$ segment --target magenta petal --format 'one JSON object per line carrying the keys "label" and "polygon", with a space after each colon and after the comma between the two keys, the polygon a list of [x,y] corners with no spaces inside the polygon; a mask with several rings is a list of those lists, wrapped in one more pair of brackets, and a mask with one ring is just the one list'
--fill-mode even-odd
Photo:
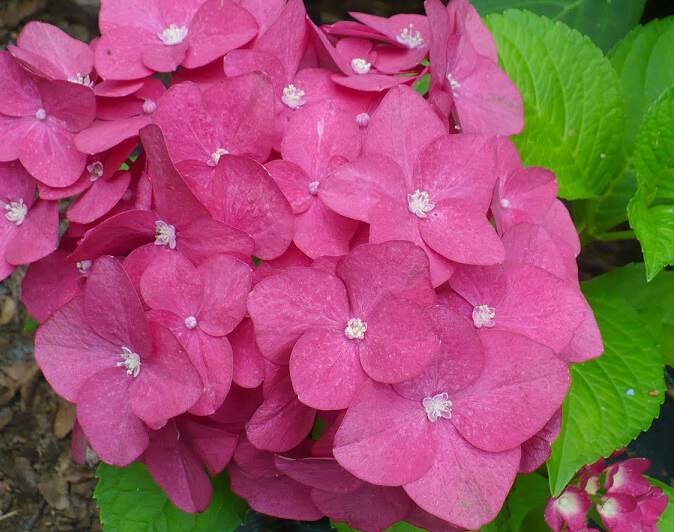
{"label": "magenta petal", "polygon": [[50,81],[39,80],[38,87],[42,98],[43,106],[52,122],[56,122],[69,132],[76,133],[89,126],[95,118],[96,100],[93,91],[88,87],[62,80]]}
{"label": "magenta petal", "polygon": [[470,529],[477,529],[494,519],[500,510],[517,474],[520,458],[520,449],[516,448],[502,453],[486,453],[473,447],[459,436],[449,423],[443,423],[437,438],[437,452],[435,462],[422,478],[404,486],[405,491],[424,510],[459,527]]}
{"label": "magenta petal", "polygon": [[0,87],[0,113],[13,117],[29,116],[32,118],[37,110],[41,107],[41,98],[37,86],[36,79],[27,72],[8,52],[2,51],[0,54],[0,76],[3,80],[3,84]]}
{"label": "magenta petal", "polygon": [[103,97],[118,98],[132,95],[142,88],[145,83],[145,80],[109,80],[107,81],[101,81],[94,86],[94,92],[96,96]]}
{"label": "magenta petal", "polygon": [[96,121],[88,128],[77,134],[75,138],[75,145],[81,152],[90,154],[103,152],[117,145],[125,140],[138,135],[138,131],[153,121],[150,116],[142,115],[125,119],[112,121]]}
{"label": "magenta petal", "polygon": [[341,256],[348,253],[351,240],[358,226],[358,222],[344,217],[330,210],[319,200],[314,200],[306,212],[296,215],[294,244],[303,252],[310,257],[315,258],[326,256]]}
{"label": "magenta petal", "polygon": [[232,459],[239,438],[237,434],[232,434],[207,418],[188,416],[182,416],[178,421],[178,428],[187,441],[194,452],[206,467],[211,475],[216,475],[223,471]]}
{"label": "magenta petal", "polygon": [[208,218],[203,218],[183,227],[177,232],[177,249],[197,265],[218,254],[229,254],[246,261],[253,254],[254,242],[247,234],[224,223]]}
{"label": "magenta petal", "polygon": [[363,387],[352,403],[335,437],[333,453],[336,459],[343,467],[362,480],[381,485],[399,486],[413,481],[421,477],[432,466],[435,454],[436,444],[434,439],[430,437],[431,425],[428,421],[423,407],[420,402],[411,401],[400,396],[389,386],[371,382]]}
{"label": "magenta petal", "polygon": [[255,37],[258,31],[258,26],[252,15],[236,3],[229,0],[207,0],[196,12],[190,24],[189,31],[189,40],[190,46],[182,65],[188,68],[197,68],[225,55],[229,51],[242,46]]}
{"label": "magenta petal", "polygon": [[412,506],[412,502],[401,488],[394,488],[368,485],[364,485],[354,491],[344,494],[335,494],[328,491],[312,490],[312,499],[320,511],[335,521],[342,521],[359,530],[385,530],[396,523],[405,519]]}
{"label": "magenta petal", "polygon": [[139,457],[148,446],[149,440],[147,429],[143,423],[132,410],[129,400],[129,387],[134,379],[121,368],[114,367],[100,371],[87,380],[77,396],[77,417],[92,447],[101,459],[107,463],[121,467],[128,465]]}
{"label": "magenta petal", "polygon": [[78,393],[88,379],[97,373],[112,367],[125,376],[124,370],[114,367],[119,360],[118,352],[122,353],[121,347],[100,337],[90,328],[84,314],[84,298],[80,296],[67,303],[53,314],[38,330],[35,341],[35,354],[36,360],[47,380],[57,393],[72,402],[76,401]]}
{"label": "magenta petal", "polygon": [[142,54],[142,61],[144,66],[151,70],[158,72],[172,72],[176,70],[178,66],[182,63],[187,54],[188,46],[187,42],[183,42],[171,46],[167,46],[160,42],[150,43],[145,45]]}
{"label": "magenta petal", "polygon": [[306,20],[307,13],[302,0],[289,0],[277,19],[256,41],[254,48],[259,51],[275,54],[281,62],[286,75],[291,78],[297,71],[308,44],[308,40]]}
{"label": "magenta petal", "polygon": [[[153,71],[145,66],[142,61],[143,49],[145,45],[156,43],[158,38],[150,32],[152,30],[129,27],[128,22],[123,26],[119,26],[112,29],[105,29],[101,25],[103,33],[97,44],[95,51],[95,62],[98,73],[106,80],[128,80],[144,78],[151,75]],[[135,11],[132,16],[137,17]]]}
{"label": "magenta petal", "polygon": [[160,425],[169,419],[183,413],[193,406],[201,395],[202,383],[187,354],[169,330],[157,324],[150,324],[150,331],[154,348],[153,356],[144,358],[141,352],[141,368],[137,378],[133,382],[129,391],[129,401],[134,413],[149,425],[154,426]]}
{"label": "magenta petal", "polygon": [[298,340],[293,349],[289,367],[293,386],[300,400],[305,404],[318,410],[339,410],[347,408],[367,378],[361,366],[356,345],[353,340],[346,338],[343,331],[314,330],[306,333]]}
{"label": "magenta petal", "polygon": [[332,275],[309,268],[295,268],[269,277],[257,284],[248,297],[248,311],[255,326],[257,343],[264,356],[277,363],[285,363],[291,348],[303,333],[316,327],[330,327],[342,331],[348,319],[348,302],[345,289],[341,281]]}
{"label": "magenta petal", "polygon": [[[518,446],[538,432],[561,406],[569,387],[570,379],[566,364],[557,358],[551,350],[520,335],[498,331],[482,330],[480,336],[484,348],[485,364],[480,377],[469,387],[452,396],[452,423],[463,437],[478,448],[492,452],[504,451]],[[530,408],[532,404],[536,405],[535,409]]]}
{"label": "magenta petal", "polygon": [[5,249],[5,259],[8,263],[16,265],[31,263],[44,257],[56,250],[58,242],[59,211],[57,202],[45,201],[38,200],[30,209],[27,216]]}
{"label": "magenta petal", "polygon": [[220,407],[227,396],[231,386],[233,369],[233,362],[232,351],[229,341],[224,337],[213,337],[201,331],[197,331],[193,334],[187,334],[190,338],[185,346],[191,361],[200,376],[202,383],[202,393],[198,400],[190,409],[190,413],[200,416],[211,415]]}
{"label": "magenta petal", "polygon": [[217,255],[200,264],[198,268],[199,275],[203,281],[204,291],[202,306],[199,315],[199,328],[208,334],[214,336],[223,336],[230,333],[241,321],[246,313],[247,296],[250,291],[252,282],[252,272],[250,266],[235,258],[223,255]]}
{"label": "magenta petal", "polygon": [[309,190],[309,185],[312,180],[301,167],[294,163],[284,160],[275,160],[266,164],[265,167],[290,204],[294,214],[298,214],[306,211],[312,203],[312,195]]}
{"label": "magenta petal", "polygon": [[34,124],[34,119],[30,117],[16,118],[7,116],[0,114],[0,128],[3,132],[3,141],[0,145],[0,161],[7,162],[17,160],[20,156],[24,139]]}
{"label": "magenta petal", "polygon": [[391,76],[382,74],[372,73],[363,76],[355,75],[344,76],[336,74],[332,76],[332,80],[338,85],[358,91],[371,92],[380,92],[403,84],[411,80],[406,76]]}
{"label": "magenta petal", "polygon": [[256,388],[261,385],[264,379],[264,359],[257,346],[252,321],[246,318],[239,325],[229,336],[233,352],[234,365],[233,366],[233,381],[238,385],[244,388]]}
{"label": "magenta petal", "polygon": [[551,445],[558,437],[561,427],[561,410],[559,410],[538,433],[522,444],[521,449],[522,453],[519,471],[521,473],[531,473],[540,467],[547,461],[551,454]]}
{"label": "magenta petal", "polygon": [[440,342],[426,313],[421,306],[412,301],[395,296],[389,293],[381,297],[369,313],[363,316],[368,328],[365,334],[365,338],[359,346],[361,362],[366,373],[376,381],[388,383],[396,383],[419,375],[440,349]]}
{"label": "magenta petal", "polygon": [[307,437],[313,427],[315,416],[315,411],[300,402],[297,397],[288,378],[284,378],[271,388],[265,400],[255,413],[246,426],[246,434],[250,442],[259,449],[277,452],[283,452],[294,448]]}
{"label": "magenta petal", "polygon": [[96,182],[67,210],[67,219],[76,223],[86,224],[91,223],[108,213],[122,198],[124,194],[128,189],[131,179],[129,172],[122,172],[109,179],[100,179]]}
{"label": "magenta petal", "polygon": [[586,302],[586,312],[583,320],[576,330],[571,340],[563,350],[559,354],[560,358],[568,363],[581,363],[599,357],[604,351],[604,346],[600,331],[593,312],[590,306]]}
{"label": "magenta petal", "polygon": [[573,221],[567,208],[560,200],[555,200],[544,219],[543,224],[550,235],[558,246],[567,253],[571,254],[576,258],[580,253],[581,247],[580,240]]}
{"label": "magenta petal", "polygon": [[485,214],[485,210],[469,200],[457,199],[446,199],[437,203],[426,219],[419,220],[419,230],[425,242],[435,251],[449,260],[465,264],[490,265],[502,262],[505,257],[505,250],[496,232],[489,222]]}
{"label": "magenta petal", "polygon": [[382,244],[364,244],[355,248],[346,256],[341,259],[337,268],[338,275],[346,285],[353,312],[367,314],[377,303],[380,297],[387,292],[411,300],[423,307],[435,304],[436,296],[430,281],[429,264],[428,258],[422,249],[410,242],[400,241],[390,241]]}
{"label": "magenta petal", "polygon": [[304,458],[296,459],[280,455],[276,455],[273,460],[277,469],[303,485],[336,494],[344,494],[352,492],[362,486],[363,482],[346,471],[332,458]]}
{"label": "magenta petal", "polygon": [[292,239],[293,227],[293,217],[290,205],[264,168],[256,162],[244,157],[223,156],[215,171],[214,197],[212,201],[217,201],[216,212],[225,223],[250,235],[255,241],[255,255],[264,260],[272,259],[281,255],[288,247]]}
{"label": "magenta petal", "polygon": [[207,508],[210,502],[212,493],[211,481],[191,449],[183,442],[175,424],[171,422],[167,426],[156,432],[152,433],[151,442],[144,454],[143,458],[153,478],[177,507],[186,512],[202,512]]}

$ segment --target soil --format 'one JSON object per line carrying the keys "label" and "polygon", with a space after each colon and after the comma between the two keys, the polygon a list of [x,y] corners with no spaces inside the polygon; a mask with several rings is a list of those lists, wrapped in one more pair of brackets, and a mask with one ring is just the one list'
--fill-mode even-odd
{"label": "soil", "polygon": [[[70,461],[70,433],[74,420],[74,408],[53,393],[34,362],[32,332],[23,330],[27,314],[20,303],[20,284],[23,274],[21,270],[0,285],[0,531],[100,531],[97,510],[92,496],[95,485],[95,463],[79,466]],[[97,0],[0,0],[0,48],[16,39],[17,32],[28,20],[40,20],[54,23],[81,40],[88,40],[96,35]],[[669,393],[659,420],[630,447],[630,452],[650,458],[653,462],[652,475],[671,484],[674,473],[674,400],[674,376],[671,372],[668,376]],[[423,1],[395,0],[383,1],[361,0],[318,0],[307,4],[314,20],[330,22],[344,17],[347,10],[360,10],[386,15],[403,11],[421,11]],[[604,242],[589,244],[580,257],[581,277],[588,278],[630,262],[642,260],[637,242]],[[247,530],[330,530],[327,522],[304,524],[269,519],[252,512],[243,528]],[[647,7],[647,18],[664,15],[658,11],[659,2],[650,1]]]}

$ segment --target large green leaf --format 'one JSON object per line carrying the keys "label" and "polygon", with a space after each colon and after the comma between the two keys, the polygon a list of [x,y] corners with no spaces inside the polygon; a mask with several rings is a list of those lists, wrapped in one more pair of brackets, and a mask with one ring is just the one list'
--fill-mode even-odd
{"label": "large green leaf", "polygon": [[518,476],[505,504],[498,517],[491,523],[481,528],[481,532],[548,532],[549,528],[544,521],[544,509],[550,497],[547,479],[538,474],[534,474]]}
{"label": "large green leaf", "polygon": [[502,64],[521,92],[525,106],[525,131],[514,139],[526,165],[544,165],[556,172],[560,184],[560,196],[567,199],[588,198],[598,196],[623,167],[622,143],[625,115],[620,85],[614,70],[602,53],[588,38],[561,23],[523,11],[510,10],[501,15],[496,14],[488,16],[487,23],[497,40]]}
{"label": "large green leaf", "polygon": [[547,464],[551,491],[557,497],[578,469],[625,446],[642,431],[647,429],[658,415],[665,389],[662,357],[657,343],[644,320],[626,299],[597,283],[583,284],[584,292],[595,313],[605,345],[605,353],[601,358],[571,367],[572,385],[563,407],[562,431],[552,447],[552,455]]}
{"label": "large green leaf", "polygon": [[667,265],[674,264],[674,85],[663,93],[652,105],[647,112],[639,130],[635,144],[634,159],[638,188],[637,194],[630,202],[628,208],[629,221],[641,243],[645,261],[648,280],[652,279]]}
{"label": "large green leaf", "polygon": [[99,479],[94,495],[100,510],[100,516],[105,532],[186,532],[211,531],[226,532],[235,530],[243,521],[246,510],[246,504],[230,491],[226,475],[221,475],[213,481],[214,488],[212,501],[208,509],[200,514],[190,514],[177,509],[167,498],[159,486],[155,483],[144,465],[137,462],[125,468],[119,468],[102,464],[98,467],[96,475]]}
{"label": "large green leaf", "polygon": [[674,488],[658,480],[650,478],[652,484],[662,489],[669,498],[669,503],[663,514],[662,514],[658,523],[658,530],[662,532],[674,531]]}
{"label": "large green leaf", "polygon": [[579,31],[591,37],[597,45],[605,51],[609,49],[633,27],[639,22],[646,0],[473,0],[473,3],[480,13],[484,15],[494,12],[502,11],[508,8],[526,9],[555,20],[559,20]]}

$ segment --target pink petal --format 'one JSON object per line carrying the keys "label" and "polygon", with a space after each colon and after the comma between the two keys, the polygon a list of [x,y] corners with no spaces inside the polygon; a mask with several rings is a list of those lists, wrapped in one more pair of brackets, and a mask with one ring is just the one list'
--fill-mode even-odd
{"label": "pink petal", "polygon": [[341,259],[337,269],[339,277],[344,281],[349,295],[352,311],[357,314],[368,314],[377,304],[380,298],[387,292],[410,300],[424,307],[435,303],[436,297],[430,279],[428,258],[422,249],[410,242],[393,241],[380,244],[365,244],[357,247],[346,256]]}
{"label": "pink petal", "polygon": [[228,78],[232,78],[257,71],[267,75],[270,78],[276,98],[275,105],[276,110],[282,109],[283,102],[280,100],[283,89],[292,78],[289,79],[283,64],[277,56],[278,50],[271,52],[264,52],[256,50],[246,49],[237,49],[230,52],[224,57],[224,70],[225,74]]}
{"label": "pink petal", "polygon": [[364,75],[354,75],[344,76],[336,74],[332,76],[332,80],[338,85],[359,91],[365,91],[380,92],[403,84],[410,81],[410,78],[406,76],[392,76],[374,73]]}
{"label": "pink petal", "polygon": [[502,262],[505,257],[505,250],[496,232],[489,222],[485,214],[485,210],[470,200],[456,199],[448,199],[437,202],[427,218],[419,221],[419,231],[426,244],[442,256],[452,261],[467,264],[490,265]]}
{"label": "pink petal", "polygon": [[38,86],[42,99],[43,106],[50,121],[57,121],[59,125],[72,133],[76,133],[89,126],[95,118],[96,100],[93,91],[88,87],[62,80],[51,81],[39,80]]}
{"label": "pink petal", "polygon": [[[127,22],[121,26],[107,29],[101,24],[102,35],[98,42],[95,52],[95,63],[97,72],[106,80],[130,80],[144,78],[150,75],[154,72],[144,65],[142,59],[144,46],[154,44],[158,41],[156,35],[150,32],[152,30],[130,27]],[[139,20],[141,15],[134,10],[130,20]],[[157,32],[162,30],[158,27]]]}
{"label": "pink petal", "polygon": [[108,213],[122,198],[129,187],[131,176],[128,172],[121,172],[109,179],[99,179],[83,194],[70,207],[67,212],[67,216],[68,220],[78,223],[85,224],[91,223]]}
{"label": "pink petal", "polygon": [[538,433],[522,444],[521,448],[522,454],[519,469],[519,473],[531,473],[540,467],[547,461],[551,454],[551,445],[558,437],[561,427],[561,410],[559,410]]}
{"label": "pink petal", "polygon": [[346,292],[341,281],[332,275],[309,268],[294,268],[269,277],[257,284],[248,297],[248,311],[254,324],[257,343],[263,355],[276,363],[285,363],[290,350],[299,337],[307,331],[319,327],[343,330],[348,319],[348,302]]}
{"label": "pink petal", "polygon": [[199,461],[190,448],[181,441],[180,436],[175,424],[171,422],[167,426],[156,432],[152,433],[151,442],[144,454],[143,458],[153,478],[164,491],[171,501],[180,509],[186,512],[202,512],[207,508],[211,500],[212,488],[210,480]]}
{"label": "pink petal", "polygon": [[287,451],[297,446],[309,434],[314,423],[315,411],[299,402],[288,377],[275,384],[265,399],[246,426],[246,434],[250,442],[259,449],[277,452]]}
{"label": "pink petal", "polygon": [[[293,387],[300,401],[309,406],[318,410],[339,410],[347,408],[355,395],[367,379],[358,357],[358,350],[353,340],[346,338],[343,331],[314,330],[306,333],[299,339],[293,348],[289,366]],[[320,357],[315,356],[320,351]]]}
{"label": "pink petal", "polygon": [[256,388],[261,385],[264,379],[264,359],[259,351],[255,339],[255,335],[251,319],[244,319],[229,337],[232,346],[234,363],[233,366],[233,381],[238,385],[245,388]]}
{"label": "pink petal", "polygon": [[0,76],[3,80],[2,86],[0,86],[0,113],[13,117],[29,116],[34,117],[35,113],[41,106],[41,96],[37,87],[36,78],[32,77],[9,53],[4,51],[0,53]]}
{"label": "pink petal", "polygon": [[405,491],[424,510],[459,527],[470,529],[477,529],[494,519],[500,510],[516,476],[520,458],[520,449],[516,448],[502,453],[486,453],[473,447],[459,436],[449,423],[439,420],[441,430],[438,434],[436,460],[430,469],[419,479],[404,486]]}
{"label": "pink petal", "polygon": [[355,19],[380,33],[388,38],[391,43],[402,45],[397,39],[401,32],[411,24],[414,28],[414,34],[418,31],[424,43],[428,42],[430,38],[428,24],[426,17],[414,14],[401,14],[395,15],[389,18],[380,17],[360,12],[350,12],[349,14]]}
{"label": "pink petal", "polygon": [[98,82],[94,87],[94,92],[97,96],[102,97],[119,98],[133,94],[143,87],[145,80],[106,80]]}
{"label": "pink petal", "polygon": [[357,490],[364,483],[345,470],[332,458],[301,458],[297,459],[280,455],[276,455],[273,460],[276,468],[291,478],[304,485],[334,494],[345,494]]}
{"label": "pink petal", "polygon": [[14,161],[19,158],[25,138],[31,129],[34,123],[34,117],[15,118],[0,114],[0,128],[3,132],[3,141],[0,145],[0,161],[7,162]]}
{"label": "pink petal", "polygon": [[35,352],[36,360],[49,383],[56,392],[73,403],[88,379],[99,372],[111,368],[125,375],[123,370],[115,367],[121,352],[121,347],[102,338],[93,331],[85,318],[83,297],[78,296],[56,311],[37,331]]}
{"label": "pink petal", "polygon": [[559,354],[560,358],[568,363],[581,363],[598,357],[602,355],[604,351],[604,346],[600,331],[591,307],[587,304],[585,316],[583,320],[574,333],[573,337],[567,345]]}
{"label": "pink petal", "polygon": [[557,245],[566,253],[571,254],[576,258],[580,253],[581,247],[579,237],[568,210],[560,200],[555,200],[542,223]]}
{"label": "pink petal", "polygon": [[252,14],[259,26],[259,34],[263,35],[266,31],[280,16],[286,4],[285,0],[240,0],[238,3],[251,14]]}
{"label": "pink petal", "polygon": [[245,233],[216,220],[208,219],[201,219],[182,228],[177,234],[177,249],[194,263],[198,265],[217,254],[229,254],[248,261],[253,252],[254,244],[252,239]]}
{"label": "pink petal", "polygon": [[129,401],[133,412],[150,426],[160,426],[169,419],[183,413],[193,406],[199,398],[202,390],[201,381],[184,350],[170,331],[162,326],[151,323],[149,328],[154,346],[153,356],[141,358],[142,365],[138,378],[134,379],[129,391]]}
{"label": "pink petal", "polygon": [[459,20],[461,31],[465,33],[478,54],[490,59],[493,63],[498,63],[498,54],[495,40],[482,20],[477,10],[466,0],[459,0],[451,3],[448,7],[451,16],[457,17]]}
{"label": "pink petal", "polygon": [[312,195],[309,190],[309,185],[312,180],[301,167],[294,163],[284,160],[275,160],[266,164],[265,167],[274,181],[278,186],[290,204],[294,214],[298,214],[306,211],[312,203]]}
{"label": "pink petal", "polygon": [[427,420],[423,406],[419,403],[405,399],[388,386],[371,382],[363,387],[350,406],[344,419],[336,435],[333,452],[336,459],[342,466],[357,477],[368,482],[382,485],[397,486],[409,483],[421,477],[432,466],[436,450],[436,440],[430,437],[431,424]]}
{"label": "pink petal", "polygon": [[154,41],[145,44],[142,54],[142,62],[144,66],[153,71],[158,72],[174,72],[184,60],[188,52],[188,43],[185,41],[175,45],[168,46],[158,41]]}
{"label": "pink petal", "polygon": [[411,189],[411,182],[414,166],[420,154],[432,141],[445,132],[443,125],[424,99],[412,89],[406,86],[398,86],[389,91],[372,117],[368,126],[364,149],[365,154],[375,153],[387,156],[395,161],[400,165],[407,180],[407,187]]}
{"label": "pink petal", "polygon": [[281,255],[288,247],[292,239],[293,218],[290,206],[274,182],[261,165],[247,158],[231,156],[223,156],[215,171],[215,176],[213,204],[216,218],[250,235],[255,240],[255,255],[264,260],[272,259]]}
{"label": "pink petal", "polygon": [[326,256],[340,256],[348,253],[350,242],[358,226],[358,222],[344,217],[328,209],[319,199],[313,201],[311,205],[307,211],[297,215],[295,221],[295,233],[294,242],[299,249],[310,257],[315,258]]}
{"label": "pink petal", "polygon": [[59,216],[58,203],[54,202],[38,200],[30,209],[27,216],[5,249],[4,257],[7,262],[14,265],[27,264],[43,258],[56,250],[58,243],[58,234]]}
{"label": "pink petal", "polygon": [[[484,347],[485,363],[482,374],[472,385],[452,397],[452,423],[463,437],[478,448],[492,452],[499,452],[517,447],[538,432],[561,406],[569,387],[570,381],[567,365],[555,357],[552,351],[522,336],[498,331],[481,331],[480,337]],[[536,405],[535,409],[530,408],[532,404]]]}
{"label": "pink petal", "polygon": [[77,396],[77,417],[92,448],[103,461],[110,464],[123,467],[137,459],[148,446],[149,440],[147,429],[143,423],[134,413],[129,402],[129,389],[132,379],[122,368],[113,367],[98,372],[85,382]]}
{"label": "pink petal", "polygon": [[88,128],[82,131],[75,136],[75,145],[81,152],[90,154],[103,152],[117,145],[127,139],[137,136],[139,131],[152,122],[151,116],[144,115],[113,121],[96,121]]}
{"label": "pink petal", "polygon": [[237,435],[229,432],[207,418],[188,416],[181,416],[177,421],[180,434],[184,436],[193,451],[207,468],[210,475],[216,475],[222,472],[232,459],[237,444],[239,439]]}
{"label": "pink petal", "polygon": [[208,334],[214,336],[223,336],[232,332],[245,316],[247,297],[250,291],[252,282],[252,272],[250,266],[235,258],[223,255],[217,255],[200,264],[198,270],[199,275],[203,281],[204,289],[204,295],[201,310],[199,314],[199,328]]}
{"label": "pink petal", "polygon": [[189,27],[189,40],[190,46],[182,65],[188,68],[200,67],[224,55],[231,50],[241,47],[255,37],[258,31],[258,25],[250,13],[230,0],[207,0],[194,15]]}
{"label": "pink petal", "polygon": [[440,342],[426,313],[419,305],[409,300],[389,294],[382,296],[372,310],[363,316],[368,328],[363,341],[359,347],[361,362],[366,373],[376,381],[388,383],[396,383],[419,375],[439,350]]}

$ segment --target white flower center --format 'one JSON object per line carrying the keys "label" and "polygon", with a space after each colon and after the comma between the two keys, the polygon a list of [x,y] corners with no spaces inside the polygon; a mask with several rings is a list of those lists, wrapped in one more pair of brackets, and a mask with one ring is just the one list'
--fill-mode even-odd
{"label": "white flower center", "polygon": [[472,312],[472,317],[475,327],[479,329],[483,327],[490,328],[495,326],[495,309],[492,307],[484,304],[482,305],[475,306]]}
{"label": "white flower center", "polygon": [[214,152],[212,153],[210,158],[207,164],[212,167],[218,166],[217,165],[220,159],[223,155],[225,155],[230,154],[228,150],[224,148],[219,148]]}
{"label": "white flower center", "polygon": [[499,201],[500,205],[503,209],[507,209],[510,208],[511,204],[510,200],[504,198]]}
{"label": "white flower center", "polygon": [[351,62],[351,66],[353,70],[356,74],[362,75],[367,74],[370,72],[372,65],[363,58],[354,58]]}
{"label": "white flower center", "polygon": [[368,113],[364,112],[359,114],[356,117],[356,122],[360,128],[366,128],[369,124],[370,120],[370,116]]}
{"label": "white flower center", "polygon": [[197,327],[198,323],[197,318],[194,316],[188,316],[184,321],[185,326],[189,329],[193,329]]}
{"label": "white flower center", "polygon": [[444,392],[432,396],[425,397],[422,402],[424,408],[427,416],[430,422],[435,423],[440,418],[451,419],[451,412],[452,402],[448,397],[448,393]]}
{"label": "white flower center", "polygon": [[157,107],[157,105],[155,101],[151,99],[146,99],[143,104],[142,106],[142,110],[144,114],[151,114],[155,112]]}
{"label": "white flower center", "polygon": [[81,274],[85,274],[91,267],[94,261],[88,260],[77,261],[76,266],[78,270]]}
{"label": "white flower center", "polygon": [[411,49],[416,49],[424,44],[424,40],[420,32],[414,30],[414,24],[410,24],[406,27],[401,29],[401,32],[397,35],[396,39],[398,43],[405,45]]}
{"label": "white flower center", "polygon": [[155,222],[155,240],[154,244],[158,246],[166,246],[172,249],[176,249],[176,235],[174,226],[163,221],[159,220]]}
{"label": "white flower center", "polygon": [[428,213],[432,211],[435,207],[435,204],[430,199],[429,192],[417,190],[412,194],[408,194],[408,208],[410,212],[414,214],[419,218],[426,218]]}
{"label": "white flower center", "polygon": [[461,87],[461,85],[458,80],[457,80],[453,77],[452,73],[448,73],[447,75],[447,79],[450,84],[453,93],[456,94],[457,90]]}
{"label": "white flower center", "polygon": [[617,500],[608,496],[601,504],[597,504],[597,510],[602,516],[610,519],[616,517],[620,512],[619,504]]}
{"label": "white flower center", "polygon": [[82,74],[78,72],[72,76],[68,77],[69,82],[78,84],[89,87],[93,87],[94,83],[90,78],[89,74]]}
{"label": "white flower center", "polygon": [[125,367],[127,375],[134,377],[137,377],[140,371],[141,367],[141,363],[140,356],[136,353],[132,351],[127,347],[123,345],[122,349],[123,353],[120,353],[121,361],[116,364],[117,367]]}
{"label": "white flower center", "polygon": [[43,121],[47,118],[47,113],[45,109],[43,108],[39,108],[36,112],[34,117],[38,120]]}
{"label": "white flower center", "polygon": [[98,179],[103,176],[104,172],[104,167],[103,163],[99,161],[95,161],[95,162],[87,166],[86,168],[89,174],[90,181],[94,182]]}
{"label": "white flower center", "polygon": [[367,330],[367,323],[363,322],[360,318],[352,318],[348,320],[347,325],[344,331],[345,336],[349,339],[353,340],[355,339],[360,340],[364,339],[365,333]]}
{"label": "white flower center", "polygon": [[585,490],[588,494],[593,495],[597,494],[600,488],[599,478],[595,476],[591,476],[587,481],[585,488]]}
{"label": "white flower center", "polygon": [[5,214],[5,218],[9,221],[13,223],[17,226],[20,226],[24,221],[26,217],[28,212],[28,208],[24,203],[22,198],[18,199],[20,200],[4,204]]}
{"label": "white flower center", "polygon": [[293,84],[290,84],[283,89],[282,101],[285,105],[291,109],[297,109],[301,108],[304,104],[305,91],[301,90]]}
{"label": "white flower center", "polygon": [[171,46],[179,44],[184,41],[188,33],[188,28],[185,26],[178,26],[175,24],[171,24],[161,32],[157,34],[158,38],[162,41],[164,45]]}
{"label": "white flower center", "polygon": [[318,193],[319,185],[320,187],[320,182],[316,180],[315,181],[311,181],[308,186],[309,192],[311,195],[315,195]]}
{"label": "white flower center", "polygon": [[572,516],[580,511],[580,506],[579,502],[578,497],[575,493],[564,493],[555,501],[555,505],[559,512],[566,516]]}

